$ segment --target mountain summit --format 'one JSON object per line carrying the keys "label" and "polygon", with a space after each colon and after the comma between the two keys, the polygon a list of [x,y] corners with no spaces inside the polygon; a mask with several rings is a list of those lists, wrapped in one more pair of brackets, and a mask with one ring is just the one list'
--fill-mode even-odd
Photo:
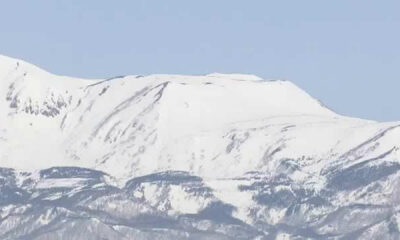
{"label": "mountain summit", "polygon": [[[214,163],[219,165],[230,154],[225,150],[232,140],[222,137],[232,130],[238,130],[247,124],[261,125],[269,119],[284,118],[321,118],[334,119],[338,116],[322,106],[315,100],[291,83],[284,81],[265,81],[252,75],[230,74],[213,74],[202,76],[169,75],[125,76],[102,80],[86,80],[55,76],[23,61],[2,57],[0,73],[3,99],[0,106],[1,113],[2,138],[7,140],[0,145],[3,150],[1,158],[3,166],[27,169],[31,168],[36,169],[55,166],[82,166],[104,170],[118,177],[129,177],[178,168],[198,174],[205,170],[201,165],[211,163],[205,159],[199,160],[192,159],[189,155],[203,153],[214,159]],[[241,174],[255,167],[246,160],[247,156],[243,156],[243,166],[234,170]],[[232,166],[228,161],[220,166],[225,170]],[[198,143],[203,137],[211,138],[205,143]],[[226,142],[219,146],[215,145],[224,138]]]}
{"label": "mountain summit", "polygon": [[165,239],[395,239],[399,236],[399,198],[400,122],[383,123],[341,116],[331,111],[289,81],[268,81],[252,75],[234,74],[212,74],[199,76],[177,75],[119,76],[114,78],[88,80],[54,75],[21,60],[0,56],[0,224],[1,239],[81,239],[82,235],[87,239],[153,239],[161,237],[160,229],[166,230]]}

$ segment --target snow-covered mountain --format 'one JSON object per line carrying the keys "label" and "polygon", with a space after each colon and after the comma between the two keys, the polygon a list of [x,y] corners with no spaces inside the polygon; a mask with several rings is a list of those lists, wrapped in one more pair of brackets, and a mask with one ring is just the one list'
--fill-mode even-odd
{"label": "snow-covered mountain", "polygon": [[290,82],[264,80],[252,75],[230,74],[212,74],[200,76],[167,75],[123,76],[107,79],[86,80],[53,75],[23,61],[0,55],[0,239],[351,239],[400,239],[400,171],[400,122],[381,123],[337,115]]}

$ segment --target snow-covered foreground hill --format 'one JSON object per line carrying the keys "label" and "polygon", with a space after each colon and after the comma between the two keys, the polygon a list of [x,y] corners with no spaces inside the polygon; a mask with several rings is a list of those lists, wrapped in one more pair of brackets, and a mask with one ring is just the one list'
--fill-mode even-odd
{"label": "snow-covered foreground hill", "polygon": [[23,61],[0,56],[0,239],[290,239],[400,239],[400,122],[382,123],[341,116],[328,109],[290,82],[263,80],[255,76],[235,74],[213,74],[202,76],[162,75],[138,76],[122,76],[108,79],[86,80],[53,75]]}

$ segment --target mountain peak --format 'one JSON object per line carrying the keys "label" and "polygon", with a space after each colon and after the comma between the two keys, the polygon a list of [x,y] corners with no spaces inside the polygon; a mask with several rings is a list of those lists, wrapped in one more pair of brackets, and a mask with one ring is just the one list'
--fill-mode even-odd
{"label": "mountain peak", "polygon": [[[127,76],[91,81],[54,75],[22,61],[0,56],[0,197],[1,239],[88,239],[95,238],[124,239],[195,238],[258,239],[270,238],[281,239],[351,239],[363,235],[360,239],[399,239],[398,223],[400,164],[400,123],[379,123],[337,115],[289,81],[268,81],[252,75],[215,73],[201,76],[160,74],[144,76]],[[389,233],[385,235],[370,235],[370,233]]]}
{"label": "mountain peak", "polygon": [[[215,73],[201,76],[160,74],[144,76],[127,76],[89,82],[81,79],[56,76],[25,63],[18,66],[16,62],[6,57],[2,57],[7,64],[15,65],[1,80],[2,87],[1,95],[5,96],[0,102],[1,115],[0,122],[2,126],[9,126],[18,121],[18,126],[3,128],[3,138],[8,140],[0,148],[9,148],[0,158],[21,160],[11,161],[8,166],[17,167],[40,168],[74,163],[79,166],[105,169],[121,178],[131,174],[151,173],[156,170],[171,168],[165,161],[173,163],[174,160],[161,160],[156,165],[152,159],[164,159],[173,154],[168,152],[177,147],[177,143],[191,136],[219,133],[254,125],[261,125],[274,119],[285,119],[296,124],[292,119],[332,119],[340,117],[323,106],[291,82],[285,81],[267,81],[253,75]],[[182,170],[198,171],[184,164]],[[175,158],[180,162],[185,154],[181,153]],[[18,143],[18,148],[8,146],[11,142]],[[41,161],[28,161],[27,156],[33,157]],[[36,139],[42,143],[35,145],[30,144]],[[239,169],[235,169],[226,174],[231,175]],[[25,149],[25,153],[20,153],[19,148]],[[115,165],[115,158],[121,163]],[[250,170],[251,164],[244,168]]]}

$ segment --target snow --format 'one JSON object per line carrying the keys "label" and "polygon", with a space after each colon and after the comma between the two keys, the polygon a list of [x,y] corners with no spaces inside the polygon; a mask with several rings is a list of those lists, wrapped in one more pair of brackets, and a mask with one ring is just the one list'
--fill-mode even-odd
{"label": "snow", "polygon": [[50,179],[43,179],[38,182],[35,187],[38,189],[58,188],[77,188],[77,187],[82,185],[82,187],[87,180],[88,179],[82,178],[55,178],[57,179],[52,178]]}
{"label": "snow", "polygon": [[[232,178],[253,171],[263,171],[271,175],[286,170],[281,167],[282,159],[288,159],[298,169],[290,172],[292,178],[302,182],[312,182],[322,188],[324,180],[319,176],[320,172],[335,166],[343,167],[391,152],[387,157],[398,159],[400,155],[399,146],[400,130],[398,122],[380,123],[338,115],[325,107],[291,82],[285,81],[268,81],[252,75],[215,73],[202,76],[184,75],[168,75],[128,76],[111,79],[88,80],[54,75],[23,61],[0,56],[0,166],[30,171],[56,166],[77,166],[97,169],[112,174],[114,182],[120,182],[124,179],[167,170],[182,170],[210,179]],[[11,107],[13,99],[17,99],[15,107]],[[28,112],[29,106],[38,112]]]}
{"label": "snow", "polygon": [[[173,221],[186,230],[188,226],[196,232],[217,233],[232,237],[252,235],[256,239],[262,238],[259,234],[277,239],[308,238],[308,229],[319,238],[346,238],[358,230],[362,239],[380,239],[389,234],[393,239],[399,238],[391,229],[399,229],[400,122],[384,123],[342,116],[331,111],[291,82],[278,80],[272,81],[246,74],[168,75],[129,76],[92,80],[57,76],[23,61],[0,56],[0,166],[16,170],[0,169],[0,188],[11,190],[0,199],[5,204],[0,210],[3,227],[21,229],[47,227],[54,230],[55,222],[63,222],[62,231],[68,231],[68,226],[82,227],[89,236],[100,229],[128,236],[141,236],[141,216],[155,217],[151,229],[164,235],[177,231],[167,227],[159,229],[157,219],[161,216]],[[106,172],[105,176],[86,175],[61,168],[52,176],[44,176],[41,170],[55,166],[85,167]],[[79,207],[65,215],[62,210],[53,211],[48,209],[63,209],[61,203]],[[80,217],[69,218],[69,214],[91,219],[87,223],[79,222]],[[105,214],[116,220],[111,224],[100,217]],[[241,236],[241,227],[235,219],[248,224]],[[123,225],[127,222],[135,223],[137,217],[139,228]],[[174,171],[185,171],[188,177],[173,175]],[[22,200],[20,205],[9,204],[17,199]],[[126,181],[136,181],[134,185],[125,185]],[[25,223],[30,219],[35,219],[33,224]],[[161,235],[147,235],[152,239]],[[91,211],[82,211],[86,207]]]}
{"label": "snow", "polygon": [[213,189],[213,194],[219,199],[224,202],[233,206],[239,207],[233,212],[233,216],[249,224],[253,223],[251,218],[249,217],[250,213],[250,209],[255,205],[255,201],[253,200],[253,196],[251,192],[242,191],[238,190],[241,185],[248,185],[253,182],[248,180],[240,181],[229,179],[223,179],[219,180],[211,179],[205,181],[206,185]]}
{"label": "snow", "polygon": [[209,202],[208,201],[204,201],[200,198],[193,197],[188,193],[180,186],[173,185],[171,186],[170,187],[170,202],[172,210],[171,213],[177,214],[195,214],[206,207]]}

